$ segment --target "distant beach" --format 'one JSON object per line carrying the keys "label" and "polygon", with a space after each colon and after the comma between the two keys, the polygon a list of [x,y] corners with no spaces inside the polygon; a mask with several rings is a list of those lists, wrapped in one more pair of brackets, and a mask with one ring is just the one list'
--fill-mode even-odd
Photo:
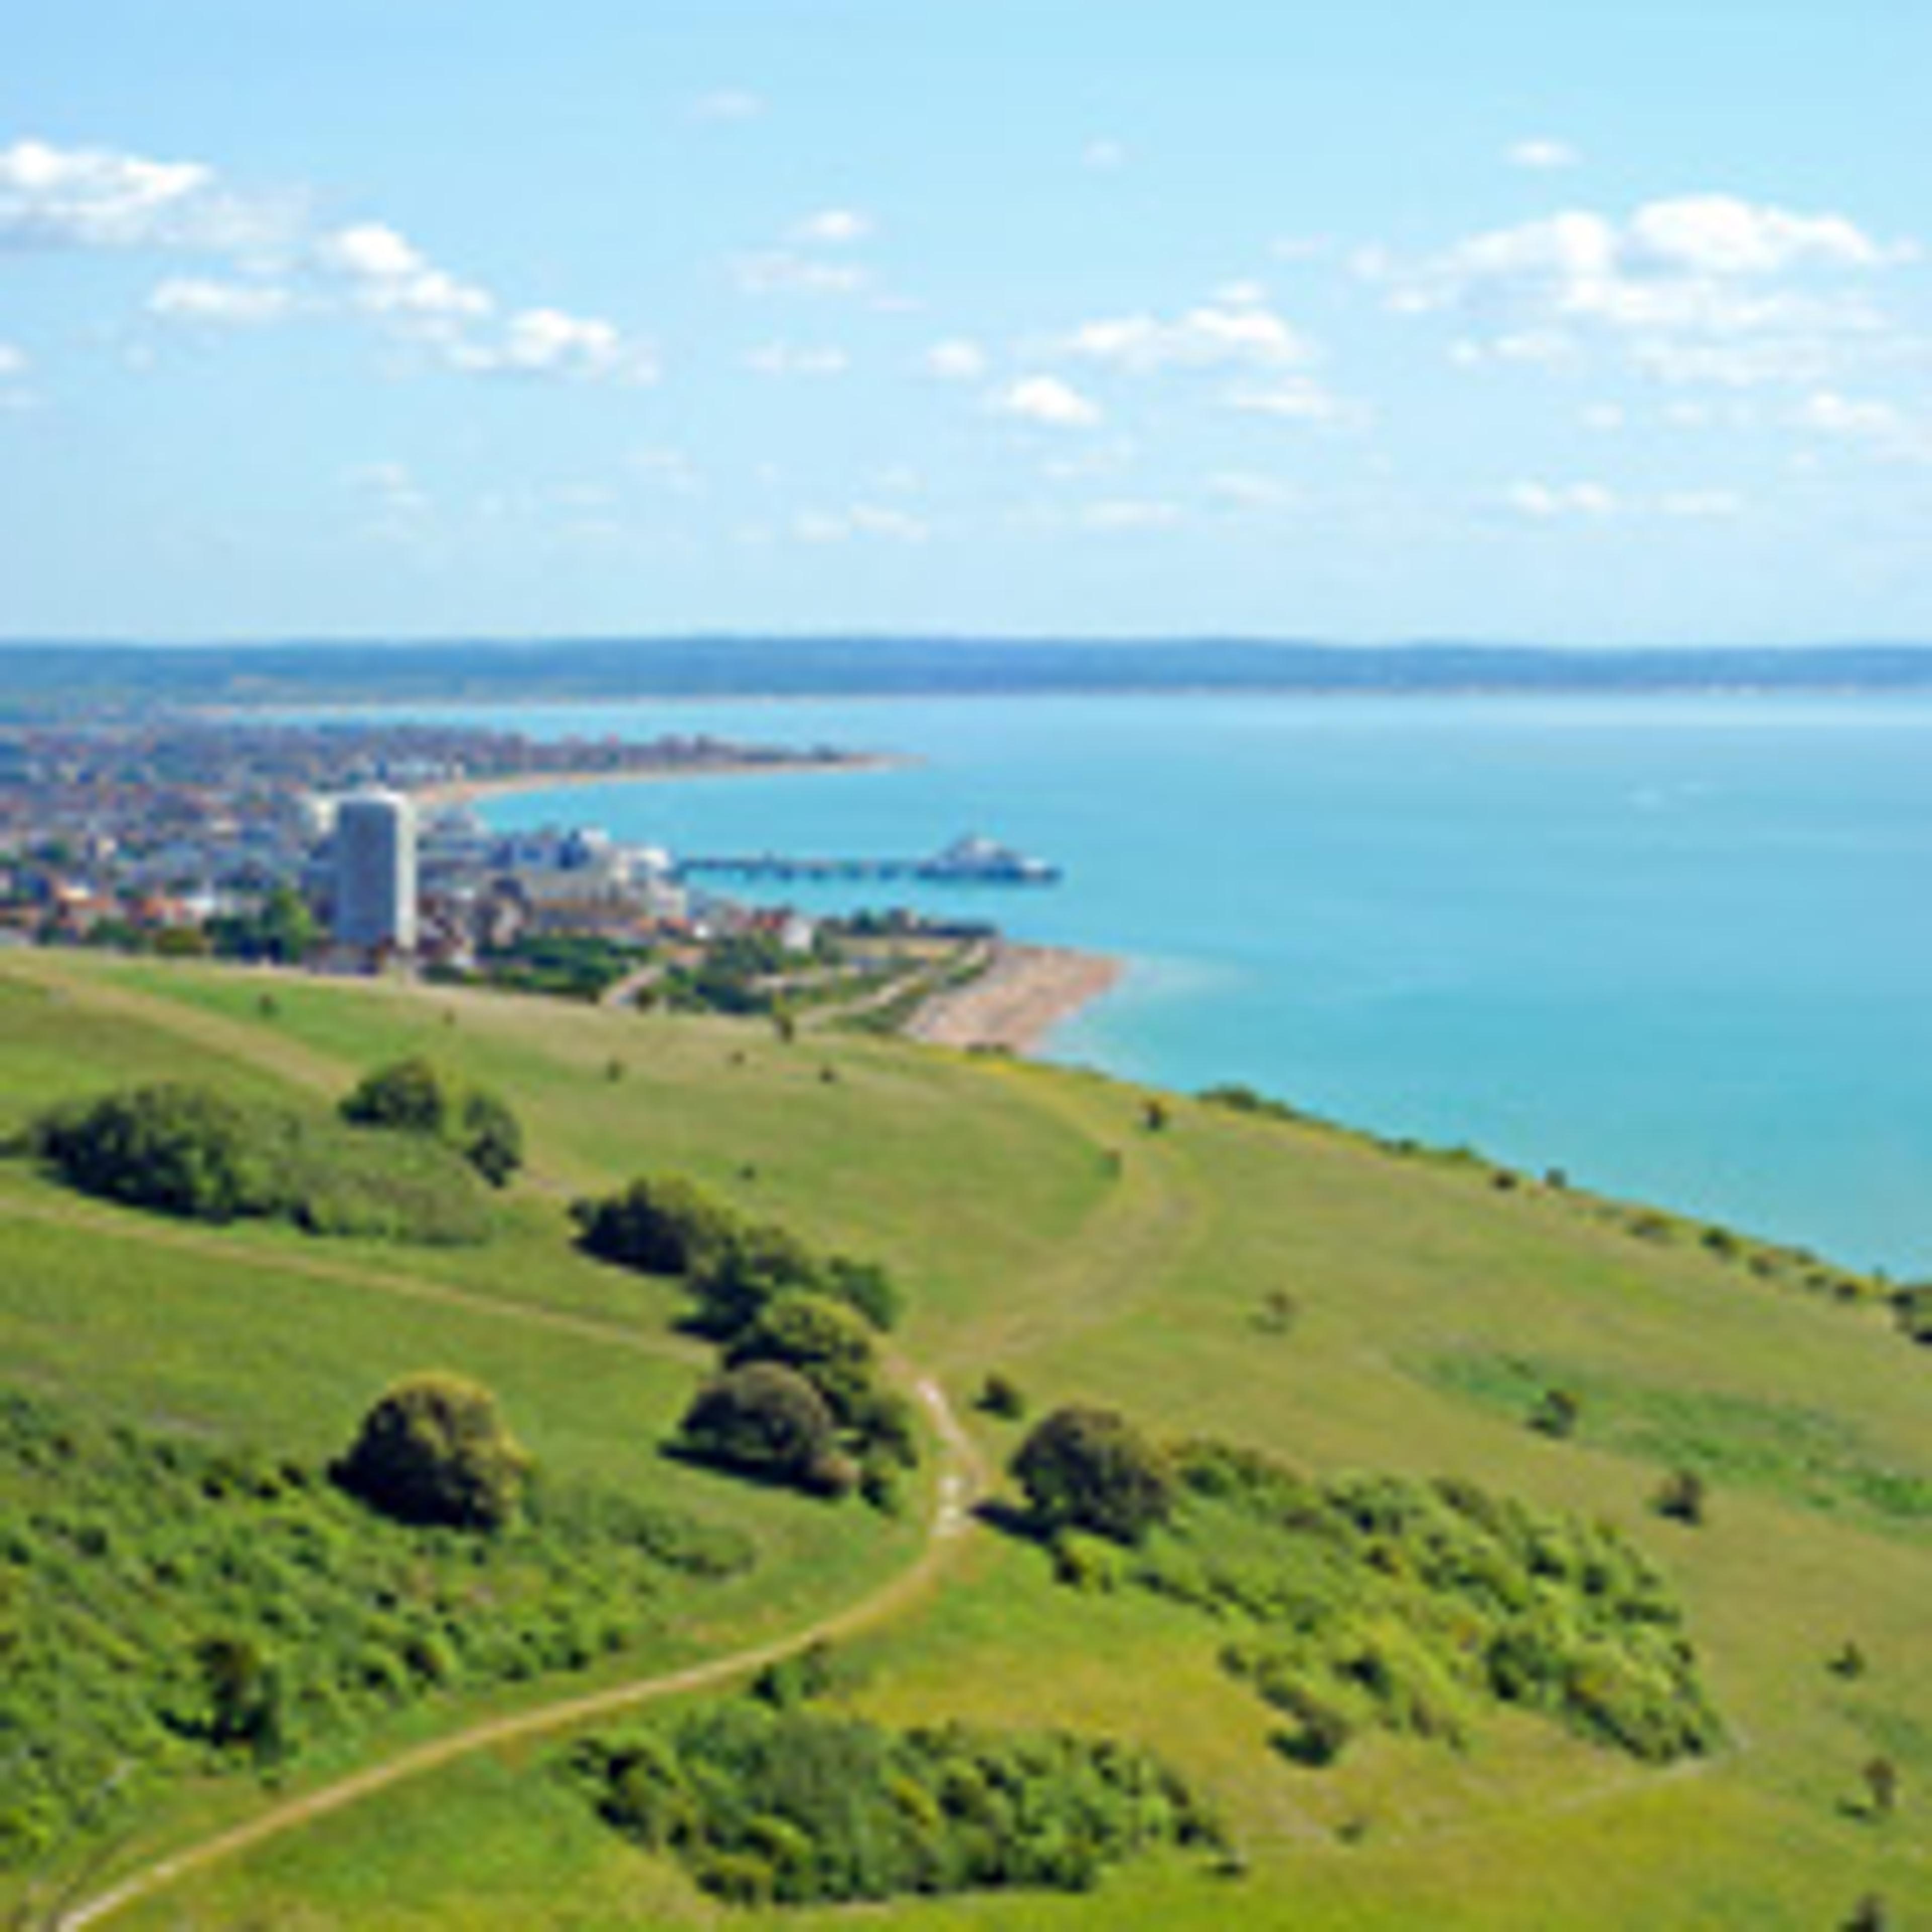
{"label": "distant beach", "polygon": [[841,773],[890,769],[910,761],[886,754],[854,753],[823,757],[780,754],[766,758],[726,758],[642,768],[592,768],[521,772],[441,781],[409,788],[418,804],[433,807],[469,805],[488,800],[561,789],[684,782],[687,780],[760,776],[785,776],[822,772]]}
{"label": "distant beach", "polygon": [[905,1028],[908,1036],[928,1043],[963,1048],[995,1048],[1023,1054],[1037,1046],[1056,1026],[1111,989],[1123,973],[1121,962],[1104,956],[1061,948],[1001,942],[995,944],[992,962],[983,974],[964,986],[936,994],[923,1005]]}

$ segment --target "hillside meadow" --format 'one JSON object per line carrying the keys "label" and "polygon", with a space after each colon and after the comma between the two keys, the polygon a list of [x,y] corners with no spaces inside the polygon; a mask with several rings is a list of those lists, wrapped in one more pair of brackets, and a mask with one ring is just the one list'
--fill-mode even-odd
{"label": "hillside meadow", "polygon": [[[1090,1892],[986,1892],[867,1908],[865,1922],[921,1928],[1733,1928],[1913,1926],[1932,1912],[1932,1355],[1904,1340],[1871,1285],[1731,1234],[1272,1112],[1142,1094],[1090,1073],[822,1032],[786,1045],[762,1024],[599,1011],[545,1000],[32,953],[0,958],[0,1137],[48,1108],[143,1081],[194,1080],[254,1103],[328,1106],[379,1063],[422,1053],[504,1096],[524,1123],[529,1165],[490,1204],[490,1238],[458,1246],[308,1236],[283,1224],[191,1224],[77,1196],[19,1156],[0,1162],[0,1395],[24,1395],[94,1428],[325,1468],[380,1390],[413,1370],[448,1369],[488,1385],[547,1482],[626,1498],[746,1547],[748,1568],[665,1580],[622,1647],[575,1666],[443,1686],[346,1724],[266,1772],[205,1760],[103,1803],[101,1820],[0,1874],[0,1908],[30,1925],[212,1833],[440,1735],[679,1666],[776,1646],[876,1598],[876,1612],[832,1638],[838,1665],[820,1707],[886,1726],[1051,1726],[1148,1748],[1214,1810],[1226,1851],[1162,1850],[1108,1870]],[[1118,1408],[1157,1437],[1228,1441],[1327,1480],[1352,1472],[1448,1478],[1616,1528],[1670,1588],[1722,1728],[1711,1750],[1652,1766],[1521,1709],[1484,1709],[1460,1742],[1370,1729],[1320,1768],[1283,1752],[1281,1716],[1222,1663],[1233,1628],[1196,1604],[1136,1585],[1077,1589],[1005,1512],[963,1525],[948,1502],[1012,1454],[1033,1418],[1069,1401]],[[659,1453],[712,1358],[676,1285],[598,1264],[572,1246],[568,1203],[643,1174],[676,1174],[819,1248],[884,1262],[907,1296],[895,1358],[942,1385],[971,1444],[934,1443],[900,1516],[739,1482]],[[570,1728],[476,1751],[196,1870],[101,1922],[132,1928],[501,1928],[851,1924],[849,1908],[733,1908],[602,1822],[569,1774]],[[1701,1522],[1659,1514],[1659,1484],[1688,1470],[1705,1486]],[[989,1372],[1022,1393],[1027,1420],[998,1419],[975,1405]],[[1528,1426],[1552,1390],[1574,1405],[1565,1431]],[[625,1719],[647,1725],[700,1702],[687,1695]]]}

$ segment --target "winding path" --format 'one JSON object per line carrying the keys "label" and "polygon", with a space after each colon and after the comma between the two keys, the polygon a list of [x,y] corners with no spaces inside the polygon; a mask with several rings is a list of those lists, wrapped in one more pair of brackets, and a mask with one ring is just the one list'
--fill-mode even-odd
{"label": "winding path", "polygon": [[934,1427],[941,1450],[934,1508],[916,1560],[869,1596],[791,1634],[677,1669],[653,1674],[472,1725],[265,1810],[244,1822],[140,1868],[109,1888],[61,1912],[50,1923],[50,1932],[81,1932],[200,1872],[393,1788],[480,1752],[538,1738],[663,1699],[712,1688],[778,1660],[814,1642],[846,1639],[908,1608],[926,1593],[955,1556],[989,1479],[987,1465],[936,1381],[917,1376],[902,1361],[894,1364],[896,1374],[910,1380]]}

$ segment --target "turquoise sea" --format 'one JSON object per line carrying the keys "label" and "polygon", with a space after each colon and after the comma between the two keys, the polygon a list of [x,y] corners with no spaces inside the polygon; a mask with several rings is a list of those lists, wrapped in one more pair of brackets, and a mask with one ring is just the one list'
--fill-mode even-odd
{"label": "turquoise sea", "polygon": [[[1183,1089],[1237,1078],[1307,1108],[1388,1133],[1475,1146],[1510,1162],[1814,1246],[1846,1263],[1932,1274],[1932,701],[1915,698],[1344,698],[1162,695],[438,710],[546,734],[677,730],[899,752],[917,761],[890,771],[532,794],[492,803],[496,823],[585,822],[681,850],[922,854],[972,829],[1060,863],[1066,881],[1050,890],[901,890],[928,909],[991,916],[1017,935],[1120,954],[1130,963],[1123,987],[1054,1036],[1054,1055]],[[878,900],[876,890],[806,896],[817,906]]]}

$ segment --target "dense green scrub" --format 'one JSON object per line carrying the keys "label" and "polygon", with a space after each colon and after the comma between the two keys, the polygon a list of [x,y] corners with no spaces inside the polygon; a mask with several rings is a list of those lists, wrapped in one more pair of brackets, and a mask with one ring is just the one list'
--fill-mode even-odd
{"label": "dense green scrub", "polygon": [[42,1114],[24,1140],[59,1178],[82,1191],[186,1218],[220,1223],[248,1217],[284,1220],[314,1234],[383,1238],[432,1244],[470,1244],[487,1238],[491,1222],[481,1186],[460,1153],[418,1133],[355,1126],[315,1109],[242,1100],[197,1084],[170,1083],[125,1090]]}
{"label": "dense green scrub", "polygon": [[126,1808],[156,1783],[194,1771],[268,1769],[441,1690],[487,1686],[583,1669],[662,1626],[673,1586],[736,1574],[752,1561],[748,1539],[615,1494],[533,1485],[522,1518],[494,1535],[403,1526],[364,1508],[334,1487],[324,1471],[268,1454],[81,1421],[43,1400],[0,1394],[0,1867],[29,1861],[107,1807]]}
{"label": "dense green scrub", "polygon": [[1159,1846],[1217,1843],[1214,1822],[1180,1780],[1144,1749],[1058,1733],[1004,1735],[954,1725],[896,1732],[862,1719],[769,1706],[745,1699],[701,1707],[675,1724],[586,1740],[574,1752],[574,1767],[606,1821],[646,1847],[674,1854],[705,1889],[739,1904],[859,1900],[1009,1887],[1088,1890],[1107,1864]]}
{"label": "dense green scrub", "polygon": [[[1480,1711],[1503,1703],[1546,1714],[1590,1739],[1656,1763],[1706,1752],[1719,1740],[1720,1724],[1700,1681],[1682,1612],[1658,1569],[1612,1527],[1529,1507],[1462,1480],[1431,1483],[1385,1475],[1341,1476],[1318,1484],[1262,1456],[1213,1444],[1191,1444],[1174,1456],[1178,1504],[1124,1570],[1134,1584],[1207,1612],[1229,1628],[1222,1661],[1291,1721],[1275,1741],[1286,1756],[1309,1765],[1331,1762],[1368,1726],[1462,1744]],[[1112,1577],[1112,1553],[1063,1541],[1060,1564],[1069,1580],[1090,1586]]]}

